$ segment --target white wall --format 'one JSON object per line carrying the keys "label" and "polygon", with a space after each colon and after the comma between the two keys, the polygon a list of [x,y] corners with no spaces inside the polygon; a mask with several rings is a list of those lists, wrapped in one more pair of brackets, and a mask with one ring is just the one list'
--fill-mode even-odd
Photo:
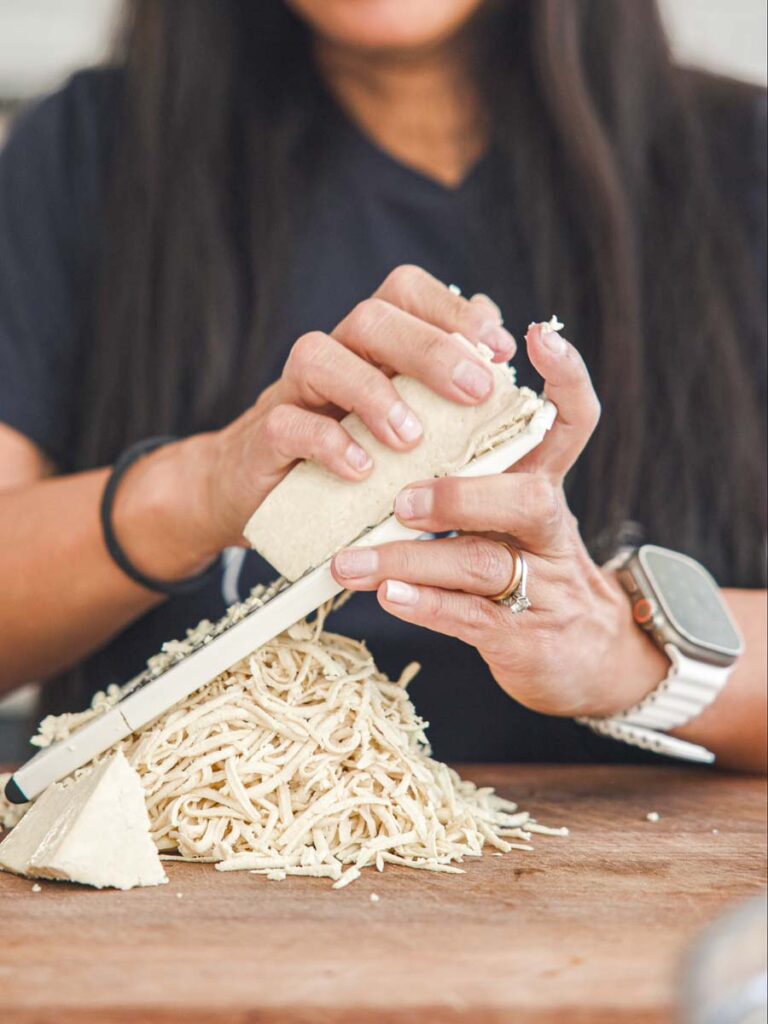
{"label": "white wall", "polygon": [[[103,56],[119,5],[118,0],[0,0],[0,97],[21,97],[49,88],[76,67],[99,60]],[[766,23],[768,6],[765,0],[659,0],[677,54],[682,62],[699,64],[757,82],[766,82]],[[637,0],[620,0],[631,4]]]}
{"label": "white wall", "polygon": [[14,98],[26,96],[49,89],[78,67],[100,61],[106,53],[115,17],[119,7],[118,0],[0,0],[0,96]]}
{"label": "white wall", "polygon": [[[757,83],[766,83],[766,70],[768,3],[764,0],[659,0],[664,20],[678,58],[683,63],[699,65]],[[622,0],[631,3],[635,0]]]}

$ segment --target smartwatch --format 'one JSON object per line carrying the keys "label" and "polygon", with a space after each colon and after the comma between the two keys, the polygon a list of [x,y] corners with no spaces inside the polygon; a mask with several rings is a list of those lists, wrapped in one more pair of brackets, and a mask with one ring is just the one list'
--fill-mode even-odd
{"label": "smartwatch", "polygon": [[622,550],[606,567],[614,572],[630,599],[634,621],[668,657],[671,665],[667,678],[641,702],[621,713],[605,718],[583,718],[577,720],[597,732],[634,745],[684,759],[711,762],[715,756],[703,747],[665,735],[669,730],[681,727],[697,716],[714,701],[725,685],[734,666],[743,649],[743,641],[714,579],[703,566],[688,556],[654,545]]}

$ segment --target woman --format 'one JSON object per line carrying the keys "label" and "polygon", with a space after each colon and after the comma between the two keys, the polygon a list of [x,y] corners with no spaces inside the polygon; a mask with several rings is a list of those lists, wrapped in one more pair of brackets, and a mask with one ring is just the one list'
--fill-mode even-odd
{"label": "woman", "polygon": [[[440,757],[465,759],[618,760],[652,756],[592,734],[571,718],[619,713],[653,692],[668,670],[667,657],[637,628],[614,571],[598,567],[628,530],[699,558],[719,579],[748,647],[721,696],[678,734],[713,750],[723,766],[765,767],[764,591],[764,545],[765,533],[760,379],[764,356],[759,257],[764,242],[762,97],[751,89],[674,68],[652,2],[572,0],[265,0],[261,3],[141,0],[131,6],[125,50],[113,68],[82,74],[20,118],[0,164],[0,577],[0,681],[5,688],[43,678],[48,709],[70,710],[107,683],[128,679],[157,647],[271,574],[252,553],[240,569],[231,554],[248,516],[297,458],[313,458],[349,481],[364,480],[371,462],[337,422],[346,410],[356,409],[376,436],[399,452],[418,444],[422,426],[395,394],[384,368],[409,373],[460,405],[484,400],[488,370],[450,334],[489,344],[500,361],[517,350],[499,310],[516,326],[557,311],[585,359],[560,335],[531,330],[515,356],[521,383],[544,384],[561,414],[546,444],[511,475],[406,490],[396,502],[402,520],[429,530],[466,535],[335,558],[336,578],[361,594],[337,615],[336,630],[364,636],[382,667],[393,672],[413,655],[425,665],[412,690]],[[98,518],[110,466],[127,447],[154,434],[178,437],[132,463],[120,479],[111,520],[124,568],[108,553]],[[484,532],[508,537],[529,561],[533,610],[517,615],[489,599],[507,587],[513,555]],[[602,425],[574,469],[598,419],[589,366],[603,405]]]}

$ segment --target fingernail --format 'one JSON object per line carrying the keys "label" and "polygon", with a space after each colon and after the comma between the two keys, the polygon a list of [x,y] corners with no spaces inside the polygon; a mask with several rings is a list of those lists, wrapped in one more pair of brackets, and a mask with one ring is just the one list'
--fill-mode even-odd
{"label": "fingernail", "polygon": [[334,564],[339,575],[346,577],[361,577],[374,573],[378,567],[379,557],[375,550],[363,548],[354,548],[340,551],[335,557]]}
{"label": "fingernail", "polygon": [[388,421],[403,442],[411,443],[421,437],[423,430],[421,423],[415,415],[404,402],[398,401],[390,409],[388,415]]}
{"label": "fingernail", "polygon": [[361,447],[352,442],[347,448],[345,454],[345,459],[350,466],[357,471],[366,471],[372,464],[372,459]]}
{"label": "fingernail", "polygon": [[387,580],[385,584],[385,598],[390,602],[403,605],[414,605],[418,602],[419,594],[416,588],[404,582],[395,580]]}
{"label": "fingernail", "polygon": [[400,519],[419,519],[428,517],[432,513],[433,501],[432,487],[428,487],[411,488],[401,491],[396,498],[394,508],[397,515]]}
{"label": "fingernail", "polygon": [[479,330],[477,335],[478,341],[486,345],[498,354],[507,357],[511,356],[516,350],[516,343],[515,339],[511,333],[501,326],[492,322],[486,322]]}
{"label": "fingernail", "polygon": [[560,356],[566,351],[566,342],[556,331],[548,331],[540,330],[540,339],[543,346],[548,349],[551,354],[556,356]]}
{"label": "fingernail", "polygon": [[482,399],[489,395],[493,387],[493,378],[490,370],[470,360],[464,359],[459,362],[454,370],[452,378],[454,383],[467,394],[473,398]]}

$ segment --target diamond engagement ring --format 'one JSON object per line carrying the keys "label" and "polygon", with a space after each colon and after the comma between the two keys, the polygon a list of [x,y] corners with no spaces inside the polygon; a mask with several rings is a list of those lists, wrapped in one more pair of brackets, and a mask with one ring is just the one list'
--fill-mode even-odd
{"label": "diamond engagement ring", "polygon": [[489,599],[495,602],[505,606],[515,615],[531,608],[531,603],[527,595],[528,566],[521,553],[505,541],[499,541],[509,552],[513,560],[513,567],[509,582],[503,591]]}

